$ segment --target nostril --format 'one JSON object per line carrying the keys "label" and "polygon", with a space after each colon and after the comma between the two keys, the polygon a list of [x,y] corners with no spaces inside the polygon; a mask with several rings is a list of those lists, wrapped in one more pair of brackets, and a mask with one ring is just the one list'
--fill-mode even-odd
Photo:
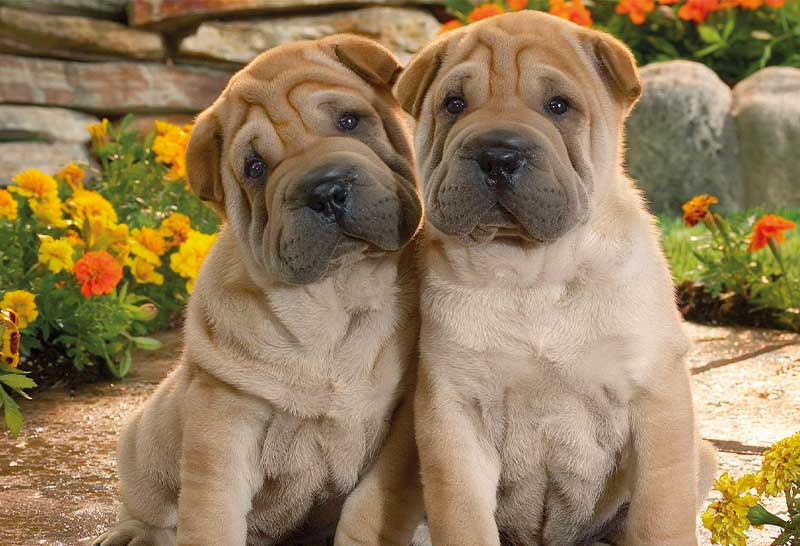
{"label": "nostril", "polygon": [[522,161],[522,155],[519,151],[507,148],[494,147],[484,150],[479,154],[478,161],[479,166],[484,174],[491,175],[509,176],[514,174],[520,168]]}
{"label": "nostril", "polygon": [[334,203],[338,205],[342,205],[346,201],[347,193],[346,189],[343,187],[335,187],[332,192],[332,199]]}
{"label": "nostril", "polygon": [[343,213],[346,206],[348,191],[345,183],[338,180],[325,181],[313,188],[309,193],[307,200],[307,206],[317,213],[329,217],[338,216]]}

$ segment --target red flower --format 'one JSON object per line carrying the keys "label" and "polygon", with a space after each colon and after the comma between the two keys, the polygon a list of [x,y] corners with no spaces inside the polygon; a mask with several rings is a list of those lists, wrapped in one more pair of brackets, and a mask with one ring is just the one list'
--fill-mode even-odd
{"label": "red flower", "polygon": [[86,298],[111,293],[120,281],[123,273],[122,268],[107,251],[103,251],[97,252],[86,252],[74,265],[73,272],[77,280],[81,285],[81,294]]}
{"label": "red flower", "polygon": [[698,24],[704,23],[711,12],[717,11],[721,7],[719,0],[688,0],[685,4],[680,7],[678,11],[678,16],[682,19],[689,21],[693,21]]}
{"label": "red flower", "polygon": [[749,251],[759,250],[768,244],[769,239],[772,238],[779,244],[785,240],[784,231],[793,229],[797,226],[795,223],[777,215],[767,214],[757,221],[753,228],[750,240]]}

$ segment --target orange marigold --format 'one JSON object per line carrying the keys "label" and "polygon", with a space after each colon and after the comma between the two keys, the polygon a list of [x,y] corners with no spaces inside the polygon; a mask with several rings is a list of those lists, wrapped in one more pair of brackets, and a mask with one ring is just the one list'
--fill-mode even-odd
{"label": "orange marigold", "polygon": [[779,8],[783,7],[784,3],[784,0],[765,0],[765,4],[773,8]]}
{"label": "orange marigold", "polygon": [[718,203],[718,199],[714,196],[703,194],[694,197],[682,205],[683,215],[683,219],[686,226],[691,227],[696,225],[705,218],[708,213],[711,205]]}
{"label": "orange marigold", "polygon": [[493,3],[485,3],[474,8],[467,17],[468,21],[472,23],[505,13],[503,9],[499,4]]}
{"label": "orange marigold", "polygon": [[763,0],[735,0],[734,4],[744,9],[753,10],[760,8],[763,4]]}
{"label": "orange marigold", "polygon": [[616,8],[616,13],[621,14],[627,14],[630,20],[633,24],[640,25],[644,23],[646,19],[646,14],[652,12],[655,8],[654,0],[620,0]]}
{"label": "orange marigold", "polygon": [[672,5],[676,4],[680,2],[680,0],[658,0],[658,3],[662,5]]}
{"label": "orange marigold", "polygon": [[528,0],[506,0],[507,5],[510,11],[519,11],[527,8],[528,4]]}
{"label": "orange marigold", "polygon": [[767,245],[770,238],[773,238],[778,244],[782,243],[785,239],[784,231],[790,230],[796,227],[795,223],[778,215],[769,214],[765,215],[755,223],[750,239],[750,243],[748,248],[751,252],[762,248]]}
{"label": "orange marigold", "polygon": [[463,24],[459,20],[455,19],[451,19],[441,25],[439,33],[443,33],[463,27]]}
{"label": "orange marigold", "polygon": [[549,13],[577,24],[581,26],[588,27],[592,26],[592,17],[590,12],[584,5],[582,0],[573,0],[569,2],[562,0],[550,0]]}
{"label": "orange marigold", "polygon": [[111,293],[122,278],[123,271],[121,267],[108,252],[104,251],[86,252],[74,265],[73,272],[77,280],[81,285],[81,294],[86,298]]}
{"label": "orange marigold", "polygon": [[705,22],[709,14],[720,9],[720,0],[687,0],[687,2],[680,7],[678,11],[678,16],[682,19],[689,21],[693,21],[698,24],[701,24]]}

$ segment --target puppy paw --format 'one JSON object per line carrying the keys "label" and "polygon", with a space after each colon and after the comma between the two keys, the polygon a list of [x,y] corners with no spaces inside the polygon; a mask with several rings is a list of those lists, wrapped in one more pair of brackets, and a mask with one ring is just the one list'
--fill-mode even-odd
{"label": "puppy paw", "polygon": [[91,546],[175,546],[176,542],[176,534],[174,529],[168,529],[158,528],[137,520],[127,520],[119,523],[113,528],[96,539]]}

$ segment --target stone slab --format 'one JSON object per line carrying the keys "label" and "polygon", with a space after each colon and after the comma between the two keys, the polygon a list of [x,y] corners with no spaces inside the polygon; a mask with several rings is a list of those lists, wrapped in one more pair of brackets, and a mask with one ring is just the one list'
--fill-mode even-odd
{"label": "stone slab", "polygon": [[61,108],[15,105],[0,105],[0,141],[42,141],[51,142],[58,141],[78,143],[87,143],[91,139],[86,127],[91,124],[99,122],[99,118],[80,112]]}
{"label": "stone slab", "polygon": [[84,145],[76,143],[11,142],[0,142],[0,186],[8,185],[15,174],[27,169],[38,169],[49,174],[53,174],[72,161],[78,163],[90,163],[90,157],[87,149]]}
{"label": "stone slab", "polygon": [[28,10],[48,13],[65,14],[78,14],[95,17],[101,17],[117,19],[123,19],[125,15],[125,10],[128,0],[0,0],[0,6],[5,6],[21,8]]}

